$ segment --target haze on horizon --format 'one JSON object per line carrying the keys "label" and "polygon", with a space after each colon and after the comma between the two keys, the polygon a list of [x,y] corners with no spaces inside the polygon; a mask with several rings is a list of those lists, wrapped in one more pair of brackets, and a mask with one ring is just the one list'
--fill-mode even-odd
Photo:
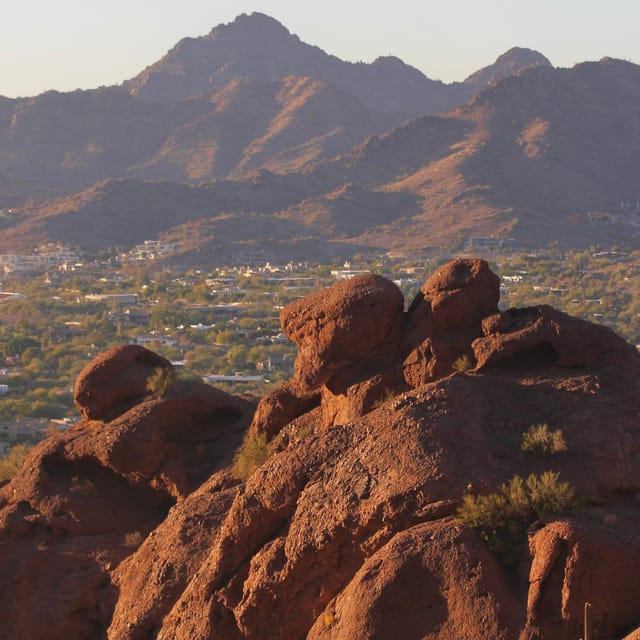
{"label": "haze on horizon", "polygon": [[640,40],[637,35],[640,18],[640,4],[635,0],[540,0],[535,3],[514,3],[507,0],[464,0],[440,3],[399,0],[381,6],[358,0],[348,3],[331,0],[297,3],[292,0],[221,0],[215,3],[200,0],[184,0],[178,4],[165,0],[157,0],[152,5],[142,0],[113,0],[106,5],[78,0],[33,0],[28,3],[14,3],[6,8],[0,27],[0,58],[3,62],[0,78],[0,95],[11,97],[36,95],[50,89],[65,91],[117,84],[132,77],[163,56],[179,39],[204,35],[219,24],[232,22],[238,14],[257,11],[270,15],[303,40],[345,60],[370,62],[379,56],[395,55],[432,78],[447,82],[460,81],[478,69],[489,64],[514,45],[536,49],[549,58],[555,67],[572,67],[575,63],[609,56],[640,63]]}

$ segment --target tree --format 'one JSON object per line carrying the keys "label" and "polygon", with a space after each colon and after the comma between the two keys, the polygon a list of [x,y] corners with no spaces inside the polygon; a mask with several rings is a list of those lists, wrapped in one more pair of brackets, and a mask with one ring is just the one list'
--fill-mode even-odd
{"label": "tree", "polygon": [[28,453],[32,447],[32,445],[23,443],[14,445],[4,457],[0,459],[0,482],[4,482],[13,478],[22,467]]}
{"label": "tree", "polygon": [[227,365],[233,370],[245,368],[247,366],[248,358],[248,350],[246,346],[239,344],[230,347],[226,354]]}
{"label": "tree", "polygon": [[41,343],[34,339],[23,335],[15,335],[6,342],[4,346],[4,356],[21,356],[26,349],[31,348],[41,349]]}

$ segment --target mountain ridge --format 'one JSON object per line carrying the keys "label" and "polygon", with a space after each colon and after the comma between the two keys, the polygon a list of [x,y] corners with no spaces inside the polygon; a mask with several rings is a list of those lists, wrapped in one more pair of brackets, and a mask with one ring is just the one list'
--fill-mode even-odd
{"label": "mountain ridge", "polygon": [[[296,166],[294,171],[281,175],[257,167],[244,177],[194,185],[157,187],[165,196],[153,196],[153,183],[127,182],[132,203],[143,203],[142,192],[149,198],[148,211],[135,213],[140,206],[128,205],[123,195],[107,196],[100,206],[85,204],[80,209],[87,222],[79,225],[76,206],[64,200],[35,206],[0,237],[0,246],[24,245],[36,227],[58,241],[68,233],[80,240],[80,229],[101,228],[109,238],[110,215],[101,220],[98,212],[107,210],[128,220],[130,239],[170,232],[172,216],[186,223],[225,212],[224,233],[217,233],[221,241],[235,242],[244,228],[245,240],[274,246],[274,259],[286,256],[287,241],[294,252],[295,237],[310,237],[333,256],[338,247],[386,250],[402,237],[407,250],[458,245],[473,236],[512,237],[524,245],[545,246],[553,240],[584,248],[603,242],[625,246],[638,238],[640,218],[633,212],[620,212],[620,201],[639,201],[635,168],[640,160],[640,117],[634,107],[640,100],[640,66],[611,59],[596,63],[586,63],[567,70],[537,66],[500,81],[476,95],[471,103],[445,114],[425,116],[370,138],[336,158]],[[304,90],[316,81],[290,80],[292,91]],[[246,226],[247,216],[259,215],[265,224]],[[119,230],[109,245],[120,244],[126,234]],[[267,219],[273,223],[273,232],[260,236],[268,228]],[[368,207],[372,213],[368,220],[364,213]]]}
{"label": "mountain ridge", "polygon": [[[372,64],[347,63],[303,42],[271,17],[245,14],[229,25],[216,26],[208,36],[184,41],[154,66],[157,72],[184,77],[181,65],[195,56],[195,69],[218,67],[198,49],[222,41],[236,43],[215,51],[224,81],[192,97],[155,102],[141,100],[121,86],[0,102],[0,176],[4,176],[4,194],[30,198],[10,220],[3,220],[0,247],[29,249],[37,240],[70,241],[95,250],[163,235],[185,236],[183,225],[196,224],[233,245],[244,229],[247,241],[274,246],[273,258],[284,258],[299,236],[318,245],[314,255],[339,255],[355,248],[385,250],[403,239],[408,249],[461,247],[473,236],[512,238],[522,245],[544,246],[554,240],[585,248],[601,242],[625,245],[639,236],[633,212],[620,212],[619,203],[640,201],[634,169],[639,160],[639,66],[610,58],[557,70],[539,53],[516,47],[460,84],[470,100],[446,112],[409,117],[411,97],[382,83],[387,70],[402,69],[395,84],[424,77],[394,57],[379,58]],[[371,98],[340,86],[339,75],[345,71],[366,75],[362,85],[384,89],[387,104],[371,109]],[[325,64],[341,71],[331,80],[312,75]],[[303,66],[304,75],[283,75],[282,61]],[[261,49],[253,30],[264,31],[277,42]],[[302,47],[316,62],[305,66],[303,56],[291,56],[291,48]],[[386,111],[391,99],[406,105],[396,112]],[[237,56],[249,75],[242,75],[232,63]],[[271,64],[272,80],[255,71]],[[222,254],[206,245],[198,255]],[[246,225],[251,216],[261,216],[261,225]],[[110,180],[121,187],[104,191]],[[253,54],[241,44],[251,40]],[[198,247],[189,240],[184,251]]]}

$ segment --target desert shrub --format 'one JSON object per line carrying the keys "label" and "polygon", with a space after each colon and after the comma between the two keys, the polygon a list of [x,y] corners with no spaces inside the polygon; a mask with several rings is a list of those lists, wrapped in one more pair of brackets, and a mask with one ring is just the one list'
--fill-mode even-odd
{"label": "desert shrub", "polygon": [[245,480],[268,459],[274,454],[274,446],[268,442],[266,434],[249,431],[245,436],[243,443],[234,456],[233,468],[232,469],[234,476],[242,480]]}
{"label": "desert shrub", "polygon": [[528,477],[526,483],[532,511],[540,518],[549,516],[553,514],[561,512],[571,507],[575,502],[575,492],[569,483],[559,481],[559,474],[548,471],[539,476],[532,474]]}
{"label": "desert shrub", "polygon": [[468,355],[462,355],[456,359],[452,364],[453,370],[460,372],[464,372],[472,368],[473,365],[471,360]]}
{"label": "desert shrub", "polygon": [[0,482],[4,482],[13,478],[22,467],[26,457],[32,446],[32,445],[21,443],[13,446],[4,457],[0,458]]}
{"label": "desert shrub", "polygon": [[147,391],[158,397],[163,397],[174,383],[176,379],[176,374],[174,369],[167,368],[159,366],[155,368],[153,373],[147,378],[146,387]]}
{"label": "desert shrub", "polygon": [[561,430],[551,431],[547,424],[531,425],[524,434],[521,447],[522,451],[528,452],[541,457],[545,455],[557,453],[568,449]]}
{"label": "desert shrub", "polygon": [[505,565],[513,567],[517,561],[521,547],[525,540],[527,527],[537,519],[561,512],[572,507],[575,502],[575,492],[569,483],[559,481],[559,473],[548,471],[539,476],[532,474],[525,479],[517,475],[501,486],[499,492],[481,496],[465,495],[457,514],[458,518],[469,526],[477,529],[491,551],[502,560]]}

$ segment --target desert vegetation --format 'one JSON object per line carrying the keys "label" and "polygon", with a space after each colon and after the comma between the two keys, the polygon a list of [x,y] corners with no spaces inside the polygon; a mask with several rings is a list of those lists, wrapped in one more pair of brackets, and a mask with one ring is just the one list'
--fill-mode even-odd
{"label": "desert vegetation", "polygon": [[271,457],[275,451],[275,447],[272,443],[268,442],[266,434],[249,431],[246,435],[244,440],[241,446],[235,454],[233,464],[233,472],[236,477],[242,480],[246,480],[252,473]]}
{"label": "desert vegetation", "polygon": [[528,526],[538,519],[560,513],[573,507],[576,501],[575,491],[569,483],[560,481],[558,472],[547,471],[540,475],[530,474],[526,479],[516,475],[500,487],[499,491],[485,495],[465,495],[457,514],[459,519],[466,524],[478,530],[490,549],[505,565],[513,567],[518,559]]}
{"label": "desert vegetation", "polygon": [[177,377],[175,370],[162,367],[156,367],[154,371],[147,380],[147,391],[153,395],[159,397],[163,397],[167,394],[171,387],[175,382]]}
{"label": "desert vegetation", "polygon": [[521,446],[522,451],[541,457],[551,454],[558,453],[567,449],[566,443],[561,430],[550,430],[546,423],[533,425],[524,433]]}
{"label": "desert vegetation", "polygon": [[27,455],[31,449],[31,445],[24,443],[18,443],[9,449],[9,450],[0,460],[0,483],[7,481],[14,477],[16,473],[20,470],[23,465]]}

